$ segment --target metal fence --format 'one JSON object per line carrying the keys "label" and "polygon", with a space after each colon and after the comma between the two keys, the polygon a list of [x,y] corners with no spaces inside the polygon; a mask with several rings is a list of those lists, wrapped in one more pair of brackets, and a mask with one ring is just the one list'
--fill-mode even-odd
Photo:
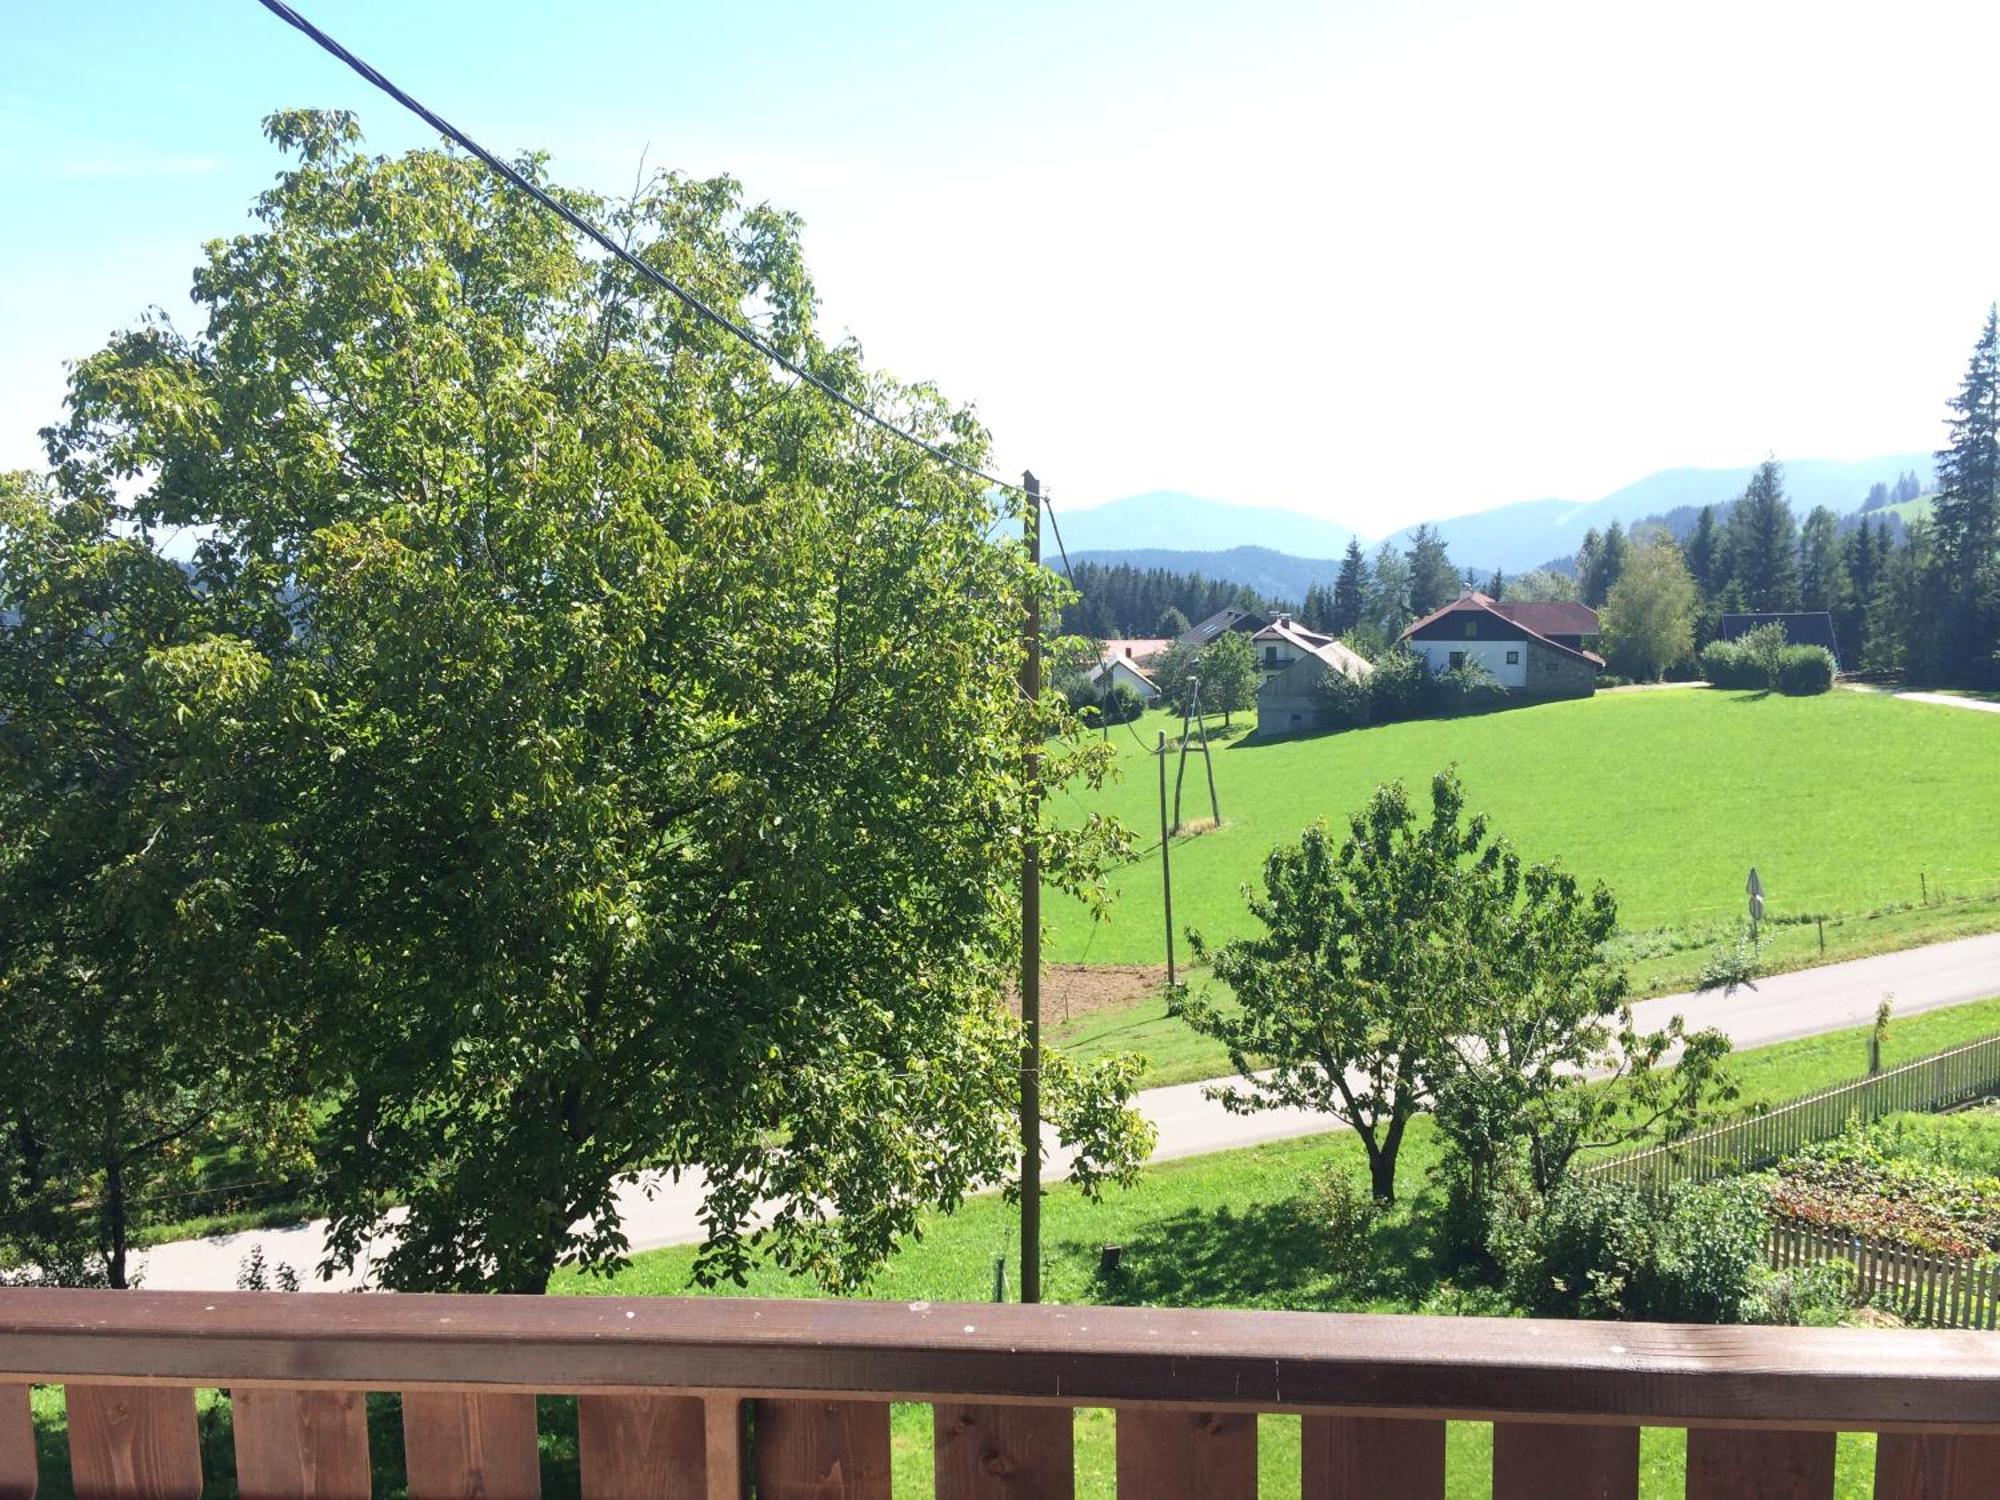
{"label": "metal fence", "polygon": [[1741,1120],[1702,1131],[1678,1141],[1584,1164],[1577,1170],[1590,1179],[1628,1182],[1649,1193],[1679,1182],[1701,1182],[1774,1163],[1810,1143],[1838,1135],[1852,1122],[1867,1124],[1891,1113],[1937,1111],[2000,1091],[2000,1035],[1994,1035],[1822,1091]]}
{"label": "metal fence", "polygon": [[1860,1299],[1892,1310],[1911,1323],[1942,1328],[1993,1330],[2000,1326],[2000,1261],[1931,1255],[1893,1242],[1868,1238],[1790,1218],[1776,1218],[1767,1231],[1767,1250],[1771,1266],[1780,1270],[1826,1261],[1843,1261],[1854,1267],[1856,1291]]}

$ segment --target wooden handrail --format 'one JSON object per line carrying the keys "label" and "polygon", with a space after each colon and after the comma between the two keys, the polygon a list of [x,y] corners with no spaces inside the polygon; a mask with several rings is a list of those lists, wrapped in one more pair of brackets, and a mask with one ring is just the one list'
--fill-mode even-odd
{"label": "wooden handrail", "polygon": [[1442,1419],[2000,1434],[2000,1341],[1982,1333],[1627,1324],[1571,1321],[1087,1307],[724,1299],[587,1298],[0,1290],[0,1383],[508,1393],[715,1393],[780,1398],[1164,1407]]}

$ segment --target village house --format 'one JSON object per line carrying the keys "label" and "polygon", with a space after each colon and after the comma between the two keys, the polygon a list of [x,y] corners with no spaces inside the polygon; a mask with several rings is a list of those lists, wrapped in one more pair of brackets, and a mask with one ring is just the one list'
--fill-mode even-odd
{"label": "village house", "polygon": [[1257,696],[1258,728],[1261,734],[1284,734],[1310,728],[1316,720],[1318,687],[1330,671],[1358,681],[1372,671],[1370,662],[1333,637],[1301,627],[1288,614],[1279,614],[1251,637],[1262,676]]}
{"label": "village house", "polygon": [[1267,627],[1270,622],[1267,617],[1256,612],[1236,607],[1225,607],[1195,624],[1177,638],[1179,643],[1200,647],[1205,646],[1225,632],[1231,630],[1253,634]]}
{"label": "village house", "polygon": [[1422,657],[1433,675],[1471,663],[1483,668],[1504,688],[1523,697],[1541,699],[1591,696],[1605,660],[1585,643],[1594,641],[1599,629],[1595,611],[1577,602],[1505,602],[1473,590],[1408,626],[1401,640]]}
{"label": "village house", "polygon": [[1085,681],[1102,686],[1107,676],[1112,684],[1124,684],[1150,706],[1159,699],[1161,692],[1149,669],[1174,643],[1173,638],[1109,638],[1101,644],[1098,664],[1085,673]]}

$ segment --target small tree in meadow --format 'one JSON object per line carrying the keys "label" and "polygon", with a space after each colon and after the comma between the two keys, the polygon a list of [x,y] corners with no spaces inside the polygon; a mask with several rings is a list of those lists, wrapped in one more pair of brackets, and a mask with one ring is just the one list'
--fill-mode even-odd
{"label": "small tree in meadow", "polygon": [[1200,707],[1205,711],[1222,710],[1227,727],[1235,711],[1244,711],[1254,707],[1260,678],[1255,649],[1247,635],[1237,631],[1225,631],[1202,651],[1198,669],[1201,682]]}
{"label": "small tree in meadow", "polygon": [[1201,997],[1184,1014],[1195,1030],[1225,1043],[1242,1083],[1209,1090],[1232,1113],[1300,1107],[1328,1112],[1356,1129],[1368,1156],[1372,1194],[1380,1201],[1394,1201],[1396,1161],[1410,1121],[1427,1102],[1481,965],[1464,940],[1457,894],[1470,869],[1501,857],[1488,843],[1484,818],[1462,821],[1463,794],[1455,774],[1447,771],[1433,780],[1430,817],[1423,818],[1400,783],[1380,786],[1339,842],[1317,823],[1297,843],[1276,847],[1266,860],[1262,892],[1248,897],[1263,934],[1212,949],[1194,932],[1193,947],[1235,994],[1241,1009],[1226,1010]]}

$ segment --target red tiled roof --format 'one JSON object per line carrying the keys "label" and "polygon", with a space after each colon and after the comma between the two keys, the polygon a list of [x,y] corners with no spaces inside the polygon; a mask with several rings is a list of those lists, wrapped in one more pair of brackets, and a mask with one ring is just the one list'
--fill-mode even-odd
{"label": "red tiled roof", "polygon": [[1502,600],[1491,605],[1498,613],[1544,636],[1571,635],[1577,636],[1596,635],[1600,627],[1596,611],[1577,601],[1557,601],[1516,602]]}
{"label": "red tiled roof", "polygon": [[[1601,669],[1605,664],[1604,659],[1596,653],[1573,648],[1551,639],[1533,625],[1506,613],[1504,605],[1477,591],[1470,591],[1411,624],[1403,633],[1401,639],[1408,640],[1420,630],[1454,613],[1481,612],[1491,614],[1522,631],[1527,636],[1554,650],[1584,659]],[[1584,606],[1574,606],[1591,615],[1593,633],[1595,629],[1595,614]],[[1556,633],[1592,633],[1561,630]]]}

